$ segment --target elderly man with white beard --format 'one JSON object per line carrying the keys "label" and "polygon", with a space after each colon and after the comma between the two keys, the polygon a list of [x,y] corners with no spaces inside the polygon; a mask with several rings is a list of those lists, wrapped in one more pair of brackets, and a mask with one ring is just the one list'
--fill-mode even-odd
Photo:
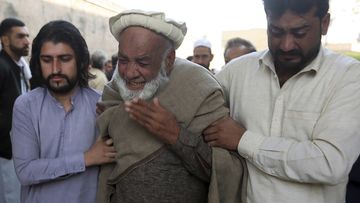
{"label": "elderly man with white beard", "polygon": [[240,202],[244,197],[242,184],[246,179],[246,172],[243,160],[233,152],[218,148],[212,148],[203,141],[202,132],[210,123],[228,117],[228,109],[224,107],[224,102],[222,89],[210,72],[184,59],[176,58],[175,51],[181,44],[187,30],[185,23],[180,23],[165,18],[165,14],[160,12],[147,12],[136,10],[129,10],[110,18],[109,22],[111,32],[118,42],[118,64],[112,80],[105,86],[100,105],[106,107],[97,120],[101,136],[110,136],[114,142],[114,146],[117,151],[116,163],[103,166],[100,171],[97,198],[97,202]]}

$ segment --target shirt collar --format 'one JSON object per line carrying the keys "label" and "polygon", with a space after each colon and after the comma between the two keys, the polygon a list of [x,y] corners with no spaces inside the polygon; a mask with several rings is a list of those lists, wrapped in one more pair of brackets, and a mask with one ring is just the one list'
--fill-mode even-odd
{"label": "shirt collar", "polygon": [[[71,97],[71,104],[73,105],[73,109],[76,102],[80,96],[82,91],[80,90],[82,89],[78,86],[76,86],[73,94]],[[58,101],[56,99],[51,93],[49,89],[47,88],[45,88],[48,96],[59,106],[62,107],[61,103]]]}

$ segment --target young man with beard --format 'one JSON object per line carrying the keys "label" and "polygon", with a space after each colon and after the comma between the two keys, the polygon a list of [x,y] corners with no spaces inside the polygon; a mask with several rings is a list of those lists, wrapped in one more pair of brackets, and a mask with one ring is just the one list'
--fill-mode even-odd
{"label": "young man with beard", "polygon": [[214,56],[213,56],[211,48],[211,42],[206,39],[200,39],[194,42],[193,57],[192,61],[195,63],[200,65],[209,70],[210,70],[210,64],[213,59]]}
{"label": "young man with beard", "polygon": [[112,140],[97,139],[95,123],[96,116],[95,107],[100,95],[88,87],[89,74],[88,70],[89,60],[89,52],[85,41],[76,27],[65,21],[52,21],[43,26],[33,42],[30,66],[37,71],[34,77],[41,77],[36,80],[42,81],[42,86],[35,89],[17,99],[14,106],[12,132],[11,136],[12,142],[14,162],[17,175],[21,183],[21,203],[47,202],[64,203],[95,202],[95,198],[97,185],[98,169],[97,165],[114,161],[115,154],[114,149],[111,145]]}
{"label": "young man with beard", "polygon": [[101,104],[107,107],[97,120],[102,136],[110,136],[114,141],[114,146],[117,152],[116,164],[102,166],[99,178],[99,185],[97,202],[237,202],[241,202],[241,182],[243,177],[242,162],[236,155],[222,149],[210,148],[203,140],[201,134],[202,130],[211,123],[228,115],[228,111],[224,106],[223,94],[220,86],[210,72],[184,59],[176,58],[175,51],[181,44],[186,33],[186,24],[166,19],[164,13],[130,10],[113,17],[109,21],[111,32],[118,41],[118,66],[114,74],[112,81],[105,86]]}
{"label": "young man with beard", "polygon": [[283,203],[287,202],[296,203],[338,203],[345,202],[345,192],[349,172],[360,151],[360,79],[360,63],[353,59],[333,52],[321,46],[321,36],[327,33],[330,20],[329,0],[263,0],[268,24],[267,30],[269,50],[246,55],[230,63],[216,76],[224,88],[231,117],[215,123],[204,132],[206,141],[212,146],[217,146],[236,151],[246,159],[249,175],[247,187],[247,203]]}
{"label": "young man with beard", "polygon": [[0,202],[9,203],[19,203],[20,194],[20,185],[16,177],[12,157],[10,136],[10,132],[12,120],[12,111],[14,103],[17,97],[23,93],[27,92],[29,88],[27,80],[24,73],[24,65],[22,60],[22,56],[27,56],[29,52],[29,46],[30,42],[28,29],[22,21],[14,18],[7,18],[2,21],[0,25],[0,37],[2,48],[0,52]]}

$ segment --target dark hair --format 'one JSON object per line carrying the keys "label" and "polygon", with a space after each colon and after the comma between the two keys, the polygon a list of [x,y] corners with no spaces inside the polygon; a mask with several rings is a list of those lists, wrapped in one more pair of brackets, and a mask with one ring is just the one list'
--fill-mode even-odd
{"label": "dark hair", "polygon": [[224,54],[225,56],[226,51],[230,48],[238,47],[242,47],[242,46],[248,50],[248,53],[255,52],[256,52],[256,49],[250,41],[244,39],[239,37],[235,37],[227,41],[225,48]]}
{"label": "dark hair", "polygon": [[7,18],[3,20],[0,25],[0,36],[3,36],[8,33],[11,29],[11,28],[16,27],[24,27],[25,25],[21,20],[14,18]]}
{"label": "dark hair", "polygon": [[106,56],[105,52],[104,52],[101,50],[96,50],[96,51],[92,53],[90,60],[92,68],[94,68],[102,70],[103,67],[106,61]]}
{"label": "dark hair", "polygon": [[278,17],[282,16],[286,10],[290,10],[298,14],[304,14],[311,10],[313,7],[317,7],[316,13],[315,15],[320,18],[322,18],[328,13],[329,7],[329,0],[263,0],[264,6],[265,11],[268,16],[270,14],[277,18]]}
{"label": "dark hair", "polygon": [[55,21],[51,21],[43,26],[40,30],[38,34],[33,41],[31,54],[30,65],[33,75],[31,82],[32,89],[41,86],[45,86],[45,81],[42,76],[41,72],[40,59],[40,51],[42,47],[45,42],[64,43],[70,46],[74,50],[77,67],[78,82],[80,87],[88,87],[88,80],[94,77],[88,72],[89,62],[89,53],[87,45],[79,30],[75,26],[69,22],[61,20],[57,20]]}
{"label": "dark hair", "polygon": [[115,70],[118,60],[118,56],[116,52],[115,54],[112,55],[111,58],[112,65],[114,70]]}

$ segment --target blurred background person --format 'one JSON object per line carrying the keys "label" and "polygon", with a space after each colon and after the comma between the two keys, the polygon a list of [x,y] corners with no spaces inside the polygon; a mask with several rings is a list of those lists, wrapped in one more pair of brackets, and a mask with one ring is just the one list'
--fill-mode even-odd
{"label": "blurred background person", "polygon": [[229,62],[231,60],[238,57],[252,52],[256,52],[256,49],[253,44],[249,41],[239,37],[237,37],[235,38],[229,39],[226,44],[224,52],[224,56],[225,64]]}
{"label": "blurred background person", "polygon": [[10,135],[12,120],[13,105],[17,97],[29,90],[29,82],[25,75],[24,66],[28,65],[22,57],[28,55],[30,43],[28,29],[21,20],[13,18],[5,18],[0,25],[0,36],[2,48],[0,52],[0,203],[16,203],[20,202],[20,185],[16,176],[12,158],[12,149]]}
{"label": "blurred background person", "polygon": [[360,201],[360,160],[359,157],[352,167],[352,170],[350,171],[348,184],[347,185],[346,199],[346,203],[359,203]]}
{"label": "blurred background person", "polygon": [[110,81],[113,73],[114,68],[113,70],[112,60],[110,59],[108,60],[106,60],[106,61],[103,68],[103,72],[104,72],[106,76],[108,81]]}
{"label": "blurred background person", "polygon": [[189,61],[192,61],[193,60],[193,56],[189,56],[185,58]]}
{"label": "blurred background person", "polygon": [[108,80],[104,72],[102,71],[105,64],[106,59],[106,55],[104,51],[100,50],[96,50],[91,56],[90,60],[91,64],[90,63],[90,68],[89,72],[96,77],[94,78],[89,80],[89,86],[101,92],[103,91],[105,85],[108,81]]}
{"label": "blurred background person", "polygon": [[210,64],[213,59],[213,55],[211,49],[211,42],[206,39],[200,39],[194,42],[193,57],[192,62],[193,62],[202,66],[209,70],[210,70]]}

